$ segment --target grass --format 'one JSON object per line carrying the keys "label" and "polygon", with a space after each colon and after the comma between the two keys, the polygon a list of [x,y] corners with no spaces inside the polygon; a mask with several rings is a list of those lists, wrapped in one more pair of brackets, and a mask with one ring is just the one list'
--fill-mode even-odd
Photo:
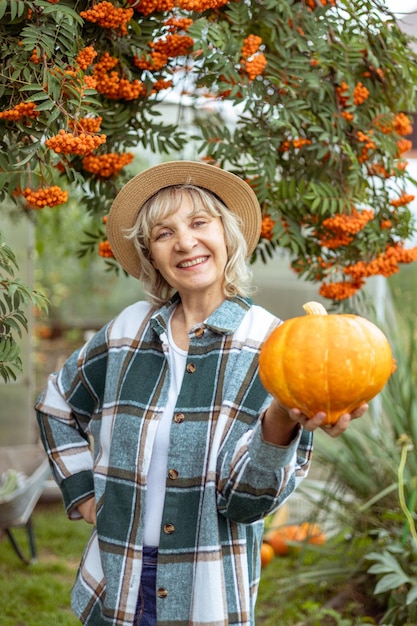
{"label": "grass", "polygon": [[367,546],[342,535],[331,539],[325,546],[308,546],[300,552],[284,557],[277,556],[262,572],[256,612],[256,626],[322,626],[355,626],[366,623],[376,624],[375,617],[378,608],[374,603],[371,591],[357,571],[357,566],[366,551]]}
{"label": "grass", "polygon": [[[29,565],[24,564],[17,556],[5,534],[0,543],[0,626],[43,626],[47,625],[72,626],[80,625],[70,609],[70,593],[83,549],[91,530],[84,522],[70,522],[66,517],[61,503],[37,505],[33,513],[33,521],[37,553],[37,560]],[[25,554],[29,554],[26,529],[15,528],[13,534]]]}

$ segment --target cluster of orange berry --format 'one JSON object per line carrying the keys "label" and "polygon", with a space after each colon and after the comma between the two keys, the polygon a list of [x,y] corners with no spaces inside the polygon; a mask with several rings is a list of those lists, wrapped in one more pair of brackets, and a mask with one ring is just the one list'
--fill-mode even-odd
{"label": "cluster of orange berry", "polygon": [[134,158],[133,154],[129,152],[120,154],[116,153],[109,153],[101,155],[90,155],[83,158],[82,165],[83,169],[93,174],[99,178],[109,178],[114,175],[117,175],[123,167],[132,162]]}
{"label": "cluster of orange berry", "polygon": [[40,63],[42,59],[39,57],[37,49],[35,48],[32,52],[32,53],[29,60],[36,65]]}
{"label": "cluster of orange berry", "polygon": [[319,238],[321,246],[331,249],[349,245],[353,240],[353,236],[358,232],[363,229],[368,222],[374,218],[374,213],[373,209],[360,211],[353,209],[351,214],[337,214],[328,218],[323,221],[322,225],[324,229],[331,232],[321,234]]}
{"label": "cluster of orange berry", "polygon": [[150,93],[153,94],[155,93],[172,87],[172,81],[170,80],[159,79],[153,83],[153,87]]}
{"label": "cluster of orange berry", "polygon": [[395,132],[401,136],[403,136],[413,133],[413,128],[412,123],[409,117],[403,113],[400,113],[395,115],[393,122],[393,128]]}
{"label": "cluster of orange berry", "polygon": [[83,132],[77,135],[65,131],[61,129],[58,134],[46,141],[44,144],[58,154],[74,154],[82,156],[89,155],[100,145],[106,142],[106,135],[93,135]]}
{"label": "cluster of orange berry", "polygon": [[98,255],[104,258],[114,258],[114,255],[111,249],[111,248],[110,244],[108,240],[103,241],[99,242],[98,247]]}
{"label": "cluster of orange berry", "polygon": [[250,60],[242,60],[241,65],[248,77],[251,82],[258,76],[262,74],[267,64],[266,58],[264,54],[260,53]]}
{"label": "cluster of orange berry", "polygon": [[338,100],[340,106],[344,108],[348,106],[349,100],[349,88],[348,84],[344,81],[342,81],[340,85],[336,87],[336,92]]}
{"label": "cluster of orange berry", "polygon": [[[341,107],[345,108],[349,106],[350,98],[350,90],[348,84],[344,81],[342,81],[339,86],[336,87],[336,92],[338,101]],[[355,86],[353,90],[353,104],[357,106],[361,104],[366,101],[369,96],[369,90],[364,86],[362,82],[358,82]],[[345,112],[341,115],[350,121],[353,117],[352,112]]]}
{"label": "cluster of orange berry", "polygon": [[80,16],[87,21],[98,24],[100,26],[106,29],[118,30],[120,35],[127,35],[127,25],[132,18],[134,12],[132,8],[125,9],[123,8],[117,8],[110,2],[105,0],[98,3],[91,9],[80,12]]}
{"label": "cluster of orange berry", "polygon": [[229,0],[177,0],[176,5],[181,9],[192,12],[204,12],[210,10],[215,10],[223,6],[229,2]]}
{"label": "cluster of orange berry", "polygon": [[295,149],[300,149],[304,146],[307,145],[311,145],[312,142],[309,139],[300,137],[292,140],[292,144]]}
{"label": "cluster of orange berry", "polygon": [[128,0],[129,4],[137,11],[144,15],[148,15],[155,12],[166,12],[172,10],[175,6],[183,10],[200,13],[210,10],[215,10],[226,4],[230,0]]}
{"label": "cluster of orange berry", "polygon": [[329,249],[335,249],[340,247],[347,246],[353,241],[353,237],[346,233],[342,233],[332,236],[328,235],[326,236],[324,235],[320,236],[319,242],[321,247],[325,247]]}
{"label": "cluster of orange berry", "polygon": [[133,64],[138,68],[142,70],[157,71],[164,67],[168,63],[168,58],[165,54],[161,54],[155,51],[154,51],[148,56],[151,58],[147,59],[143,54],[140,59],[136,54],[133,58]]}
{"label": "cluster of orange berry", "polygon": [[287,140],[283,141],[279,149],[279,151],[283,153],[286,152],[293,146],[294,149],[300,149],[306,145],[311,145],[312,141],[306,138],[299,137],[291,140]]}
{"label": "cluster of orange berry", "polygon": [[351,214],[337,214],[325,219],[322,224],[324,228],[334,233],[346,233],[355,234],[364,228],[367,223],[374,218],[374,213],[373,209],[358,211],[353,208]]}
{"label": "cluster of orange berry", "polygon": [[398,157],[412,149],[412,142],[409,140],[405,139],[401,139],[397,141],[398,152],[397,155]]}
{"label": "cluster of orange berry", "polygon": [[369,96],[369,90],[361,83],[363,82],[358,82],[355,87],[353,91],[353,101],[354,105],[359,105],[366,101],[366,100]]}
{"label": "cluster of orange berry", "polygon": [[258,51],[262,43],[262,37],[255,35],[251,34],[244,39],[241,51],[241,57],[244,59],[248,59]]}
{"label": "cluster of orange berry", "polygon": [[382,164],[378,163],[374,163],[369,165],[368,170],[369,175],[374,176],[378,176],[384,178],[388,178],[392,176],[392,172],[391,174]]}
{"label": "cluster of orange berry", "polygon": [[351,121],[354,119],[354,116],[352,112],[348,111],[342,111],[341,116],[345,119],[350,122]]}
{"label": "cluster of orange berry", "polygon": [[84,71],[92,64],[98,53],[93,46],[88,46],[82,49],[81,49],[76,58],[76,62],[80,68]]}
{"label": "cluster of orange berry", "polygon": [[175,5],[175,0],[128,0],[129,4],[137,11],[144,15],[148,15],[155,12],[162,13],[169,11],[173,9]]}
{"label": "cluster of orange berry", "polygon": [[272,239],[273,235],[273,230],[275,223],[275,221],[267,214],[263,216],[262,220],[260,238],[262,238],[266,239],[270,241]]}
{"label": "cluster of orange berry", "polygon": [[164,26],[171,31],[179,31],[177,30],[187,31],[189,27],[193,24],[193,19],[184,17],[170,17],[164,22]]}
{"label": "cluster of orange berry", "polygon": [[175,57],[188,55],[195,41],[191,37],[174,33],[166,36],[165,38],[149,44],[152,49],[156,52],[163,55],[174,58]]}
{"label": "cluster of orange berry", "polygon": [[319,0],[318,2],[315,0],[305,0],[307,6],[309,10],[312,10],[316,9],[319,4],[323,6],[328,6],[326,5],[332,6],[336,6],[336,0]]}
{"label": "cluster of orange berry", "polygon": [[388,121],[380,116],[376,117],[373,122],[378,129],[385,134],[388,134],[394,131],[400,136],[404,136],[412,133],[413,129],[412,122],[410,118],[406,114],[402,113],[397,113],[393,119]]}
{"label": "cluster of orange berry", "polygon": [[85,88],[96,90],[97,82],[96,78],[92,76],[87,76],[87,75],[83,77],[84,83]]}
{"label": "cluster of orange berry", "polygon": [[365,282],[364,280],[360,280],[356,281],[342,281],[338,282],[322,283],[319,289],[319,293],[322,297],[334,300],[339,301],[349,298],[353,295],[364,286]]}
{"label": "cluster of orange berry", "polygon": [[95,64],[93,75],[96,90],[110,99],[115,99],[133,100],[146,95],[146,90],[141,82],[136,79],[132,81],[120,77],[117,71],[108,72],[120,63],[116,57],[112,57],[107,51],[101,57],[99,62]]}
{"label": "cluster of orange berry", "polygon": [[155,42],[149,43],[149,47],[153,49],[150,55],[150,60],[148,60],[144,57],[139,59],[136,55],[133,60],[134,65],[140,69],[154,70],[156,71],[167,65],[168,59],[186,55],[190,53],[194,42],[193,38],[176,33],[172,34],[169,34],[165,37]]}
{"label": "cluster of orange berry", "polygon": [[376,258],[369,262],[359,261],[355,264],[344,268],[344,274],[351,276],[355,281],[368,277],[376,275],[381,275],[388,277],[398,272],[400,263],[410,263],[417,260],[417,246],[410,249],[405,249],[402,243],[398,243],[393,245],[388,245],[384,253],[382,253]]}
{"label": "cluster of orange berry", "polygon": [[69,124],[70,128],[74,131],[75,129],[77,132],[94,133],[98,133],[100,130],[101,124],[103,117],[99,116],[95,118],[83,117],[76,121],[69,120]]}
{"label": "cluster of orange berry", "polygon": [[259,52],[259,49],[262,43],[262,38],[252,34],[245,38],[242,47],[240,64],[242,71],[244,71],[251,82],[253,80],[258,76],[262,74],[267,64],[267,60],[263,52]]}
{"label": "cluster of orange berry", "polygon": [[385,168],[383,164],[379,163],[370,164],[368,168],[368,172],[370,175],[379,176],[384,178],[388,178],[396,175],[396,170],[403,171],[407,168],[408,162],[404,160],[398,161],[395,165],[395,169],[389,171]]}
{"label": "cluster of orange berry", "polygon": [[23,102],[16,105],[11,109],[5,110],[7,111],[0,112],[0,119],[4,119],[8,121],[17,121],[23,118],[27,118],[36,119],[40,113],[34,109],[36,109],[36,103],[32,102]]}
{"label": "cluster of orange berry", "polygon": [[381,230],[390,229],[392,226],[392,221],[389,219],[384,219],[386,220],[381,220],[380,225]]}
{"label": "cluster of orange berry", "polygon": [[415,196],[410,194],[404,193],[397,199],[395,199],[391,200],[390,204],[395,207],[397,208],[401,206],[404,206],[408,204],[414,200]]}
{"label": "cluster of orange berry", "polygon": [[[369,135],[361,131],[357,131],[357,138],[359,142],[365,144],[361,148],[361,153],[358,160],[361,164],[369,159],[369,151],[375,149],[376,145],[374,141],[369,137]],[[373,131],[369,131],[369,134],[372,134]]]}
{"label": "cluster of orange berry", "polygon": [[29,207],[36,209],[41,209],[47,206],[52,207],[64,204],[68,199],[68,192],[63,190],[58,186],[53,186],[36,190],[26,188],[22,193]]}

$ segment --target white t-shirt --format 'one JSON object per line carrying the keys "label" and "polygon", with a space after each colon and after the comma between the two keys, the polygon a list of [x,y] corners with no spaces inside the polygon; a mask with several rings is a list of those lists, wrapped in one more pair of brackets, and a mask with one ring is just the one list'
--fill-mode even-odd
{"label": "white t-shirt", "polygon": [[144,546],[159,546],[159,540],[165,495],[167,464],[172,419],[177,399],[181,386],[186,364],[187,352],[176,346],[173,340],[169,322],[168,329],[168,338],[171,379],[167,402],[156,433],[147,480],[147,489],[144,534]]}

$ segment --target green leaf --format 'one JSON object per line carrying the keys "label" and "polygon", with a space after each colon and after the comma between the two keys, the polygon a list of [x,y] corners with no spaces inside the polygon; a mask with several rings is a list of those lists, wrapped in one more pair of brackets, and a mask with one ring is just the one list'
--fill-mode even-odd
{"label": "green leaf", "polygon": [[73,22],[77,22],[80,26],[84,26],[84,21],[82,17],[75,11],[70,7],[63,4],[60,4],[58,8],[55,6],[47,3],[43,10],[43,15],[53,14],[53,15],[57,23],[61,22],[64,18],[69,19],[70,26]]}
{"label": "green leaf", "polygon": [[411,588],[407,594],[406,599],[406,605],[409,606],[413,604],[413,603],[417,601],[417,584],[413,584],[415,585]]}
{"label": "green leaf", "polygon": [[7,0],[0,0],[0,19],[2,19],[6,12],[8,3]]}
{"label": "green leaf", "polygon": [[384,593],[393,590],[397,589],[408,582],[409,582],[409,578],[403,573],[395,572],[384,576],[380,579],[375,587],[374,592],[375,594]]}

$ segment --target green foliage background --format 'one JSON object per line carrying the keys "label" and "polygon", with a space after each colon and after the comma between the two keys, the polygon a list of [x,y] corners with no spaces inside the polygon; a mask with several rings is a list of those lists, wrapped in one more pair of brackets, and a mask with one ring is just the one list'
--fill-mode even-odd
{"label": "green foliage background", "polygon": [[[38,217],[20,195],[21,190],[59,185],[76,198],[92,225],[81,251],[97,253],[97,243],[106,237],[102,219],[129,174],[124,170],[117,176],[101,178],[84,171],[81,156],[57,154],[44,143],[62,130],[69,131],[84,117],[102,117],[101,132],[106,135],[106,143],[95,150],[95,154],[153,151],[163,158],[183,158],[191,141],[201,156],[246,178],[257,193],[264,216],[275,223],[270,236],[261,238],[251,261],[268,261],[279,247],[290,251],[293,267],[305,280],[320,284],[349,280],[343,271],[361,260],[369,262],[383,254],[389,246],[402,245],[417,231],[408,202],[394,209],[390,202],[400,197],[412,181],[397,142],[404,138],[394,124],[397,114],[411,114],[416,110],[417,58],[412,38],[403,33],[381,0],[245,0],[187,5],[184,0],[153,6],[155,11],[141,12],[137,2],[126,33],[84,20],[81,13],[97,4],[94,0],[0,0],[0,114],[4,114],[23,102],[36,104],[36,118],[24,117],[11,121],[0,115],[0,203],[0,213],[8,211],[11,200],[17,211],[37,223]],[[143,84],[143,96],[131,99],[109,98],[89,86],[95,63],[83,71],[77,63],[77,54],[92,45],[101,60],[106,52],[118,61],[114,71],[119,79]],[[164,66],[157,70],[139,69],[133,58],[151,59],[153,42],[167,42],[171,33],[168,18],[189,17],[193,25],[178,34],[192,37],[194,43],[185,57],[171,51]],[[326,233],[325,220],[333,215],[348,215],[354,210],[372,209],[375,217],[346,244],[332,249],[321,243]],[[260,76],[249,78],[241,54],[248,36],[257,35],[262,43],[254,56],[265,55],[266,66]],[[160,114],[159,102],[173,97],[179,109],[178,119],[171,123]],[[367,89],[367,99],[355,104],[354,91],[359,82]],[[191,127],[182,125],[182,106],[195,113]],[[159,80],[173,81],[170,89],[154,92]],[[131,9],[130,1],[116,0],[110,4],[119,9]],[[373,140],[365,161],[363,133]],[[339,90],[345,84],[347,101],[341,103]],[[223,114],[225,105],[234,112],[232,121]],[[130,175],[144,164],[137,161],[129,169]],[[64,205],[52,209],[60,216],[65,209]],[[3,266],[0,277],[7,280]]]}
{"label": "green foliage background", "polygon": [[[171,9],[144,14],[136,9],[125,34],[84,20],[79,13],[96,3],[84,0],[36,1],[0,0],[1,65],[0,70],[0,107],[3,112],[23,101],[35,102],[40,115],[34,120],[22,119],[18,123],[1,120],[0,187],[3,197],[12,197],[17,188],[44,186],[57,181],[57,163],[64,169],[59,182],[64,187],[82,189],[84,209],[103,215],[123,182],[123,175],[105,181],[83,171],[80,157],[61,158],[45,146],[45,140],[84,116],[103,116],[102,129],[108,140],[95,153],[120,152],[139,146],[164,154],[179,154],[190,140],[196,141],[201,154],[251,181],[265,213],[276,222],[271,242],[262,237],[254,258],[267,260],[277,245],[291,250],[296,271],[310,281],[344,279],[341,270],[361,259],[370,261],[396,242],[404,242],[415,229],[408,204],[394,212],[390,201],[400,196],[409,177],[396,144],[401,137],[395,130],[384,132],[379,125],[391,126],[396,114],[414,112],[417,65],[411,38],[404,34],[381,0],[330,0],[326,3],[303,0],[256,0],[232,2],[200,12],[181,9],[181,2]],[[131,100],[109,99],[91,89],[80,89],[91,70],[81,71],[74,62],[80,50],[92,44],[100,56],[106,51],[119,61],[115,70],[122,79],[142,81],[148,95]],[[160,117],[157,104],[167,93],[152,94],[156,80],[172,78],[179,103],[185,90],[188,97],[232,103],[236,117],[233,125],[215,112],[195,119],[198,129],[192,138],[178,124],[168,124]],[[187,33],[195,42],[188,57],[171,57],[159,71],[141,70],[133,62],[134,55],[150,58],[151,42],[164,40],[169,33],[166,21],[168,17],[185,15],[194,21]],[[349,213],[353,209],[373,208],[375,216],[349,245],[329,250],[320,244],[324,219],[336,213]],[[246,36],[259,35],[267,64],[263,74],[251,81],[243,70],[241,54]],[[370,135],[375,145],[365,162],[360,159],[364,144],[358,131]],[[370,94],[362,104],[353,104],[353,90],[360,81]],[[345,82],[349,101],[342,107],[336,91]],[[384,167],[390,178],[372,174],[372,166]],[[297,149],[292,142],[301,139],[310,142]],[[113,2],[114,7],[129,8],[129,2]],[[41,63],[32,62],[34,49]],[[380,226],[389,219],[393,223],[389,228]],[[289,150],[283,150],[284,141],[290,143]],[[340,113],[351,113],[350,121]],[[23,211],[27,208],[16,198]],[[64,74],[69,68],[75,75]]]}

